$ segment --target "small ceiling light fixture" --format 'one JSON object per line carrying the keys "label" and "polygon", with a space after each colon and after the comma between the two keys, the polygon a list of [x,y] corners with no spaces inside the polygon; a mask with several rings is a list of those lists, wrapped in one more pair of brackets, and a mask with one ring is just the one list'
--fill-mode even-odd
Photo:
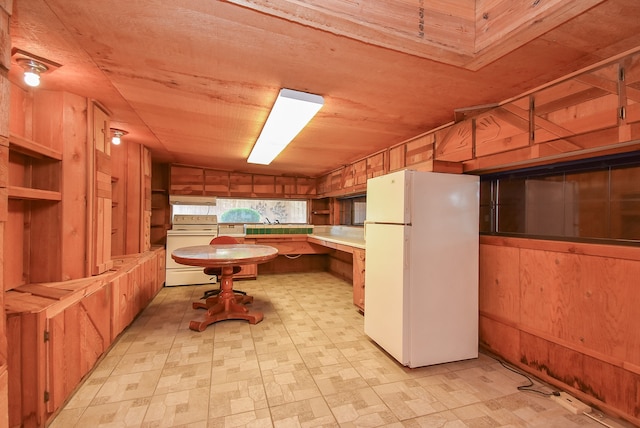
{"label": "small ceiling light fixture", "polygon": [[273,160],[299,133],[323,106],[324,100],[322,96],[288,89],[281,89],[262,130],[246,162],[266,165],[270,164]]}
{"label": "small ceiling light fixture", "polygon": [[49,69],[47,66],[40,62],[30,58],[19,58],[17,60],[18,64],[24,68],[24,81],[28,86],[35,87],[39,86],[40,82],[40,74],[45,72]]}
{"label": "small ceiling light fixture", "polygon": [[120,129],[112,128],[111,127],[111,131],[113,135],[111,140],[112,144],[117,145],[121,144],[121,137],[122,137],[128,134],[128,132]]}

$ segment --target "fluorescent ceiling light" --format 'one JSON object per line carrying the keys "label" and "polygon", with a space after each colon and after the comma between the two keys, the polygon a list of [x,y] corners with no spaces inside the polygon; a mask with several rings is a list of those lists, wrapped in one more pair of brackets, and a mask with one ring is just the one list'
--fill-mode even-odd
{"label": "fluorescent ceiling light", "polygon": [[324,101],[322,96],[286,89],[281,89],[259,137],[254,146],[246,162],[266,165],[270,164],[277,155],[288,145],[322,107]]}

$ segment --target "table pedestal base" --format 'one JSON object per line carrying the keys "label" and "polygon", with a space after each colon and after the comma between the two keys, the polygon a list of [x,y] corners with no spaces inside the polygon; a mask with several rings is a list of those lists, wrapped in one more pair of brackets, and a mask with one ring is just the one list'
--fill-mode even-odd
{"label": "table pedestal base", "polygon": [[221,291],[218,295],[206,299],[205,303],[199,302],[193,302],[193,309],[206,309],[206,314],[200,319],[191,321],[188,327],[192,330],[201,332],[205,330],[208,325],[218,321],[233,319],[241,319],[246,320],[253,325],[263,320],[263,313],[258,311],[251,311],[244,305],[253,302],[253,296],[239,295],[233,293],[233,268],[229,266],[222,267],[221,284]]}
{"label": "table pedestal base", "polygon": [[[193,302],[192,306],[194,310],[195,309],[208,309],[218,304],[220,300],[220,295],[215,295],[217,296],[208,297],[204,303],[200,302]],[[240,304],[247,304],[253,302],[253,296],[246,295],[234,294],[235,303]]]}

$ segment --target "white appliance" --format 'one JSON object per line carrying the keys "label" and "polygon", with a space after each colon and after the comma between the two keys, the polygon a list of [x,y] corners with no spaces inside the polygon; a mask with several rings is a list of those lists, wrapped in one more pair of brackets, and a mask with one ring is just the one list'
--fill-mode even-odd
{"label": "white appliance", "polygon": [[172,251],[178,248],[197,245],[207,245],[218,233],[217,215],[173,215],[172,229],[167,231],[166,255],[166,275],[165,286],[175,286],[199,284],[211,284],[216,283],[217,279],[215,275],[205,275],[202,267],[189,266],[176,263],[171,256]]}
{"label": "white appliance", "polygon": [[476,176],[404,170],[367,180],[365,236],[366,258],[364,332],[404,366],[417,367],[478,357],[478,320],[479,180]]}

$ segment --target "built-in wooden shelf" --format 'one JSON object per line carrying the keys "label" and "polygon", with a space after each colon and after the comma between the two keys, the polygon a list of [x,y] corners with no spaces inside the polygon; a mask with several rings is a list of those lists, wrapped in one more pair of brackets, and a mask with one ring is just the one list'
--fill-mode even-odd
{"label": "built-in wooden shelf", "polygon": [[58,151],[12,133],[9,134],[9,144],[10,150],[21,153],[30,157],[37,158],[47,158],[60,161],[62,160],[62,153]]}
{"label": "built-in wooden shelf", "polygon": [[54,191],[14,186],[9,185],[8,188],[8,197],[11,199],[38,200],[61,201],[61,193]]}

